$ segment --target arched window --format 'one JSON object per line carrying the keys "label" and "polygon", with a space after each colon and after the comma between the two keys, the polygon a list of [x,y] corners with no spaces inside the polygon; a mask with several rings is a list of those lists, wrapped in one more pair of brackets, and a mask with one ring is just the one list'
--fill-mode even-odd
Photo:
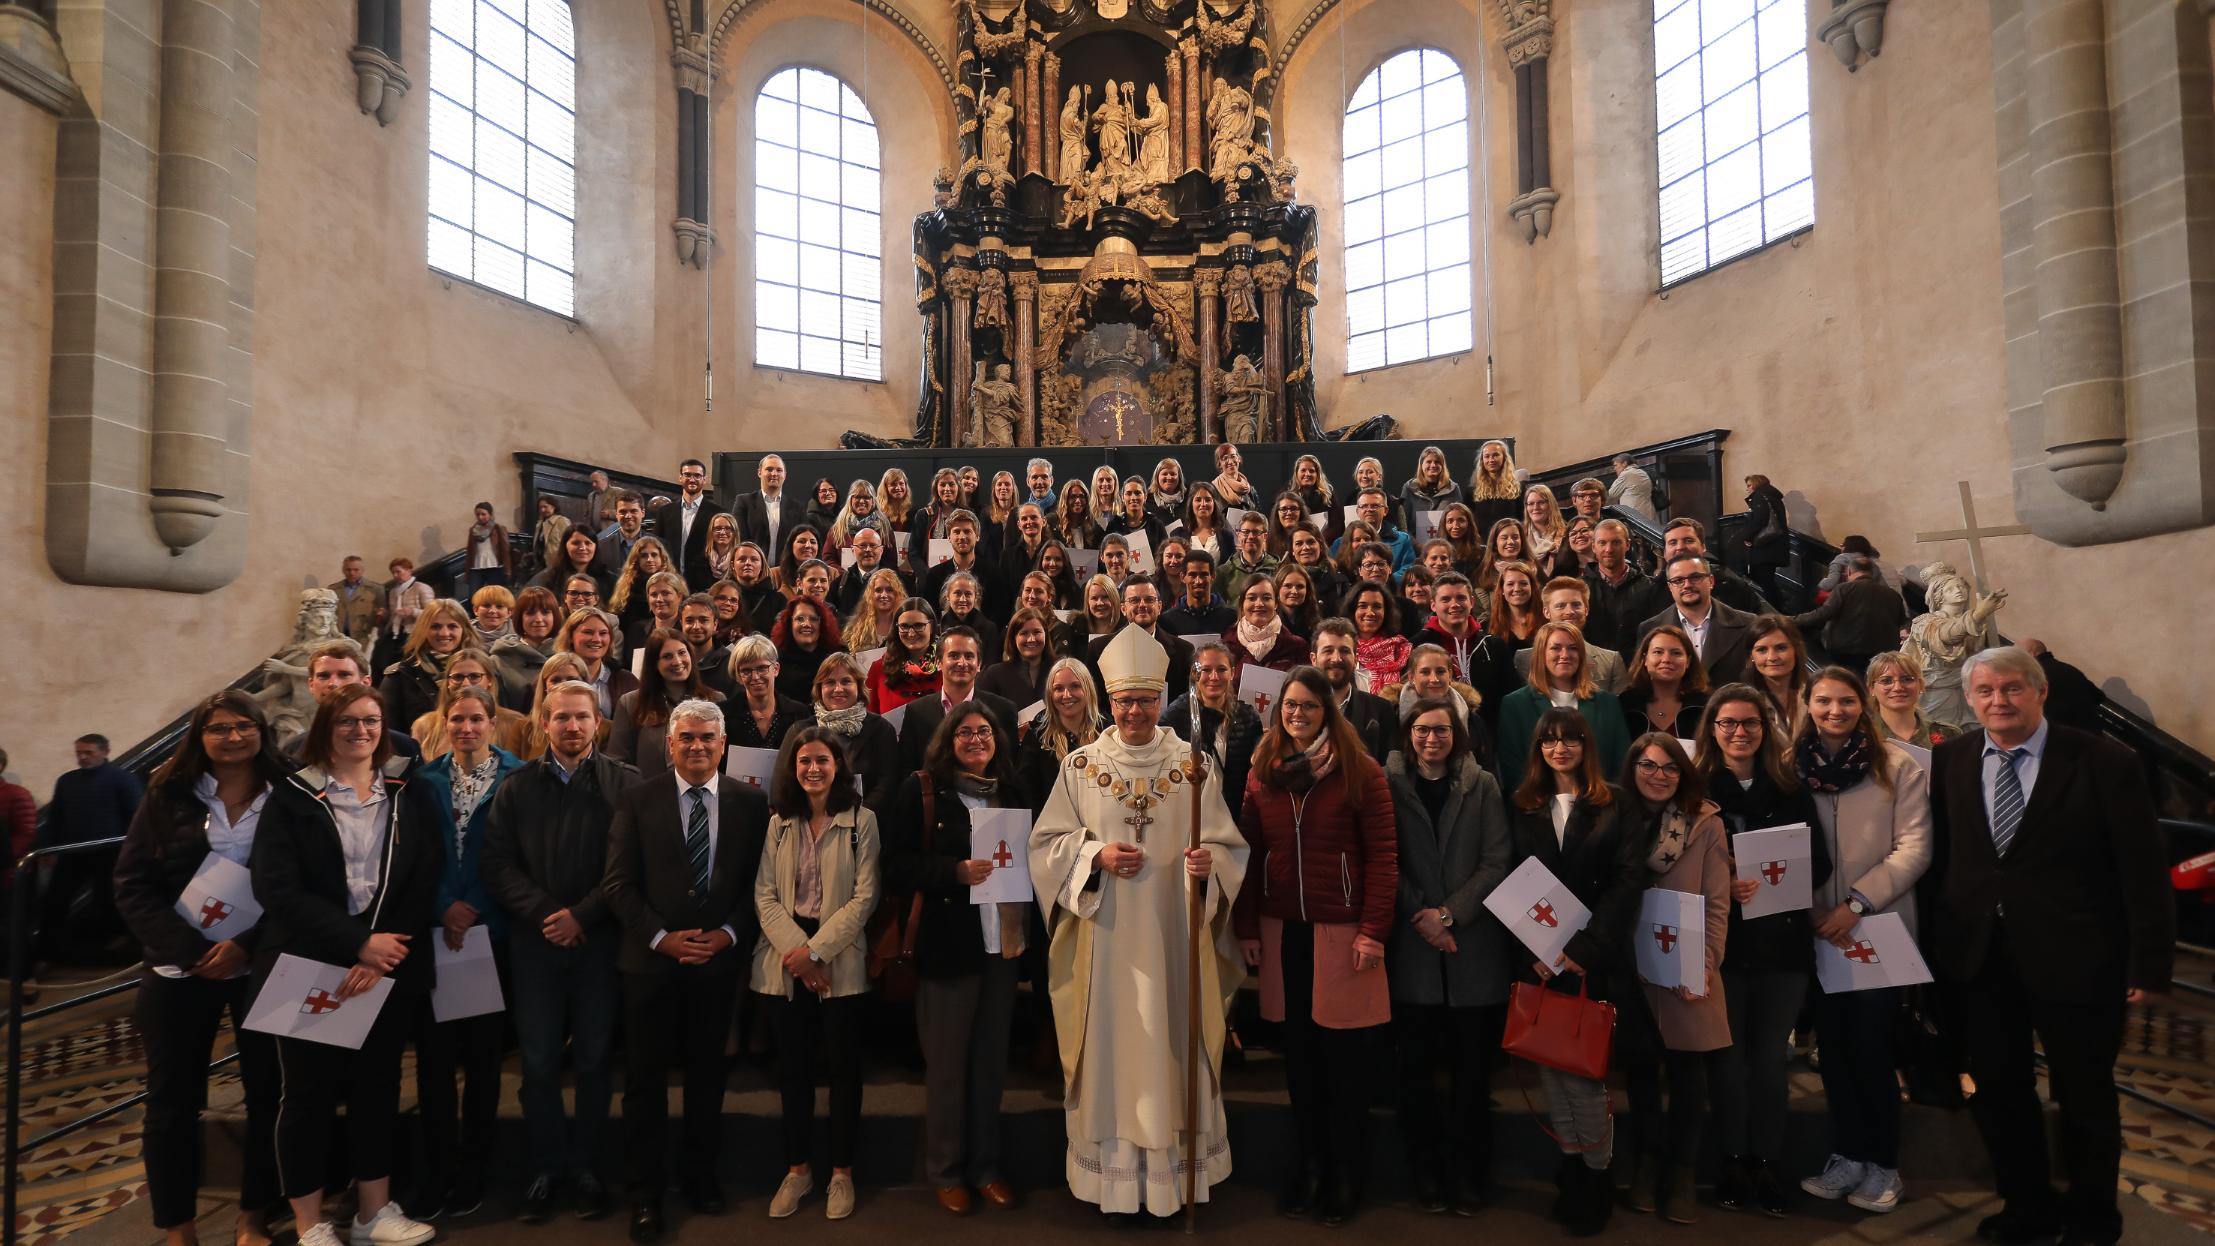
{"label": "arched window", "polygon": [[1812,227],[1814,217],[1809,110],[1806,0],[1654,0],[1661,284],[1665,287]]}
{"label": "arched window", "polygon": [[770,77],[757,96],[755,112],[755,312],[756,364],[869,381],[882,380],[880,161],[877,129],[864,102],[836,76],[810,68],[787,68]]}
{"label": "arched window", "polygon": [[431,9],[429,133],[428,262],[431,267],[566,316],[574,314],[575,190],[575,40],[568,0],[432,0]]}
{"label": "arched window", "polygon": [[1344,117],[1345,284],[1349,334],[1346,370],[1352,372],[1464,351],[1473,346],[1470,247],[1467,95],[1463,75],[1454,59],[1435,49],[1419,49],[1398,53],[1371,72],[1353,94]]}

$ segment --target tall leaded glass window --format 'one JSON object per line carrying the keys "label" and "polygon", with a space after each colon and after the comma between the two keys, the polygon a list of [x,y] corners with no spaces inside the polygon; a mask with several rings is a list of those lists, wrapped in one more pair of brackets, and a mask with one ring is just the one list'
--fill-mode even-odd
{"label": "tall leaded glass window", "polygon": [[1463,75],[1453,58],[1432,48],[1395,54],[1364,78],[1347,105],[1343,132],[1346,307],[1349,333],[1346,371],[1354,372],[1464,351],[1472,347],[1472,271],[1470,262],[1468,97]]}
{"label": "tall leaded glass window", "polygon": [[1813,226],[1814,215],[1809,108],[1806,0],[1654,0],[1661,284],[1666,287]]}
{"label": "tall leaded glass window", "polygon": [[568,0],[432,0],[430,44],[428,263],[434,268],[566,316],[574,314],[575,192],[575,38]]}
{"label": "tall leaded glass window", "polygon": [[755,114],[755,364],[869,381],[882,380],[880,160],[877,128],[864,102],[836,76],[799,66],[774,74],[757,95]]}

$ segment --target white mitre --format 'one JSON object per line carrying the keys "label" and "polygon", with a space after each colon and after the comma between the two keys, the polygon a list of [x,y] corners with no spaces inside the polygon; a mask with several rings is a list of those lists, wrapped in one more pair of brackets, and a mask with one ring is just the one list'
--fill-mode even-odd
{"label": "white mitre", "polygon": [[1098,662],[1107,692],[1142,691],[1161,693],[1166,689],[1169,656],[1163,645],[1143,629],[1135,625],[1125,625],[1105,646]]}

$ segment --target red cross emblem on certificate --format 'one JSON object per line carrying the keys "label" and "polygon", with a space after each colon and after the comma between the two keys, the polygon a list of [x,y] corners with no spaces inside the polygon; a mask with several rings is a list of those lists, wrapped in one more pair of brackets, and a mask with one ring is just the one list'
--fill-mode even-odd
{"label": "red cross emblem on certificate", "polygon": [[1664,954],[1671,953],[1678,936],[1676,927],[1657,924],[1652,927],[1654,939]]}
{"label": "red cross emblem on certificate", "polygon": [[1256,693],[1256,707],[1257,713],[1266,723],[1268,708],[1273,698],[1267,693]]}
{"label": "red cross emblem on certificate", "polygon": [[1005,868],[1011,865],[1013,861],[1013,857],[1004,839],[999,842],[996,852],[992,854],[991,859],[996,868]]}
{"label": "red cross emblem on certificate", "polygon": [[303,1001],[300,1012],[312,1015],[320,1015],[338,1010],[343,1004],[342,1000],[321,988],[312,988]]}
{"label": "red cross emblem on certificate", "polygon": [[1550,928],[1558,927],[1558,919],[1548,899],[1542,898],[1529,909],[1527,915],[1538,924]]}
{"label": "red cross emblem on certificate", "polygon": [[233,907],[218,898],[209,897],[200,909],[200,928],[204,930],[209,929],[225,920],[233,911]]}
{"label": "red cross emblem on certificate", "polygon": [[1881,963],[1881,959],[1873,945],[1868,940],[1858,940],[1844,954],[1847,959],[1866,965]]}
{"label": "red cross emblem on certificate", "polygon": [[1783,861],[1769,861],[1762,864],[1760,872],[1770,886],[1780,885],[1782,879],[1788,872],[1787,864]]}

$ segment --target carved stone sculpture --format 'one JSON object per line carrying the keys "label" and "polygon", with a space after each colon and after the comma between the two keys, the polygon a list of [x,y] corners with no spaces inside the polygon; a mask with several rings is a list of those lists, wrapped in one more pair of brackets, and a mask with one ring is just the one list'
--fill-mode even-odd
{"label": "carved stone sculpture", "polygon": [[1240,165],[1252,159],[1254,122],[1252,97],[1247,91],[1218,78],[1206,110],[1211,139],[1209,175],[1213,181],[1225,181],[1235,177]]}
{"label": "carved stone sculpture", "polygon": [[1002,448],[1015,446],[1022,407],[1019,391],[1013,382],[1011,365],[1001,364],[994,370],[989,362],[981,360],[977,362],[971,393],[971,405],[975,415],[975,445],[991,448]]}
{"label": "carved stone sculpture", "polygon": [[270,728],[282,746],[304,733],[317,708],[309,683],[308,657],[315,648],[333,640],[348,640],[337,622],[338,595],[329,589],[313,588],[301,591],[293,636],[288,645],[261,665],[267,678],[262,688],[253,694],[268,716]]}
{"label": "carved stone sculpture", "polygon": [[1004,269],[986,267],[979,272],[974,304],[973,325],[977,328],[1004,328],[1007,323],[1008,280]]}
{"label": "carved stone sculpture", "polygon": [[1925,570],[1926,599],[1932,609],[1912,620],[1905,649],[1921,661],[1926,685],[1920,706],[1925,716],[1935,722],[1959,725],[1975,721],[1962,688],[1962,668],[1968,658],[1994,644],[1990,619],[2005,604],[2007,590],[1997,590],[1980,598],[1973,585],[1946,562],[1933,562]]}
{"label": "carved stone sculpture", "polygon": [[1224,440],[1234,444],[1252,444],[1261,441],[1268,395],[1266,378],[1248,355],[1237,355],[1229,371],[1216,371],[1217,409],[1222,424]]}
{"label": "carved stone sculpture", "polygon": [[1138,177],[1145,185],[1158,185],[1171,180],[1170,135],[1171,118],[1168,107],[1156,85],[1147,86],[1147,112],[1135,123],[1140,142],[1137,170]]}
{"label": "carved stone sculpture", "polygon": [[1090,90],[1072,84],[1059,123],[1060,153],[1056,181],[1061,184],[1073,186],[1083,182],[1089,155],[1087,143],[1088,127],[1086,100]]}
{"label": "carved stone sculpture", "polygon": [[1222,290],[1226,321],[1230,324],[1258,322],[1261,318],[1256,296],[1255,277],[1251,265],[1240,264],[1229,267],[1224,275]]}
{"label": "carved stone sculpture", "polygon": [[980,152],[980,162],[983,169],[996,183],[1011,179],[1013,152],[1012,124],[1014,113],[1011,88],[1002,87],[990,97],[990,103],[984,114]]}
{"label": "carved stone sculpture", "polygon": [[1093,124],[1099,133],[1099,155],[1098,168],[1119,179],[1130,166],[1132,152],[1130,138],[1132,119],[1129,107],[1121,98],[1121,86],[1112,80],[1105,85],[1103,103],[1094,113]]}

